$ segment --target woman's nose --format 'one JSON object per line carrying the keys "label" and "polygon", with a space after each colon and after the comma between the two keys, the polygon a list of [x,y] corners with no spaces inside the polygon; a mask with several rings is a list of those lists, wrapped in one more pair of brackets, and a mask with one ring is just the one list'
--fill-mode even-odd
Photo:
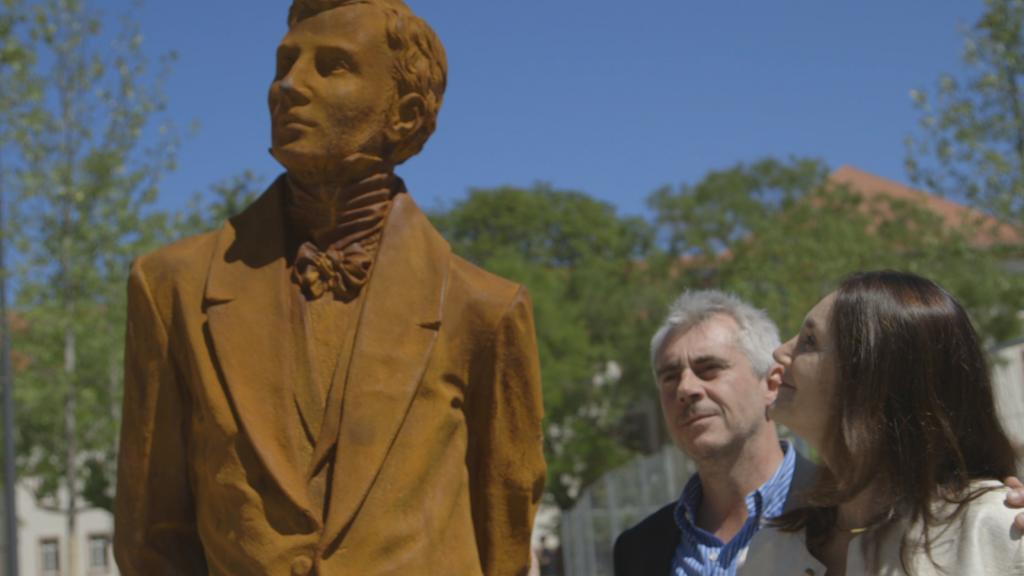
{"label": "woman's nose", "polygon": [[784,366],[789,365],[791,358],[791,350],[795,337],[778,346],[772,354],[776,362]]}

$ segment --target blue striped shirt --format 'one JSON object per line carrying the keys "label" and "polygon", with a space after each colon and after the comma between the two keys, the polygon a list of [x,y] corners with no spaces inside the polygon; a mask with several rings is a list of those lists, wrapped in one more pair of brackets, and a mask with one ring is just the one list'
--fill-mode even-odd
{"label": "blue striped shirt", "polygon": [[781,445],[784,452],[784,459],[772,477],[756,490],[744,497],[749,516],[741,529],[728,543],[724,543],[714,535],[696,526],[696,515],[702,499],[702,485],[698,475],[694,474],[687,483],[675,508],[675,520],[682,533],[672,564],[672,576],[735,576],[738,560],[743,558],[751,539],[764,522],[781,514],[789,492],[795,468],[795,450],[788,442],[782,441]]}

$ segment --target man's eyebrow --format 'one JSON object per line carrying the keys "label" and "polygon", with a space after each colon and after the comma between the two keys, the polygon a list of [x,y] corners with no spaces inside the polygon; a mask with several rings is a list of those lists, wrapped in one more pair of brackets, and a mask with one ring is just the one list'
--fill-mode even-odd
{"label": "man's eyebrow", "polygon": [[656,367],[655,374],[660,377],[666,373],[677,371],[681,366],[681,362],[677,359],[675,359],[660,365]]}
{"label": "man's eyebrow", "polygon": [[275,56],[279,61],[284,58],[291,58],[296,56],[300,50],[297,45],[281,43],[277,48],[275,52]]}
{"label": "man's eyebrow", "polygon": [[710,354],[705,354],[692,359],[690,364],[694,366],[711,364],[722,365],[728,365],[728,361],[721,357]]}
{"label": "man's eyebrow", "polygon": [[331,44],[324,44],[316,47],[316,51],[335,55],[339,54],[349,58],[353,58],[355,52],[352,47],[346,44],[329,43]]}

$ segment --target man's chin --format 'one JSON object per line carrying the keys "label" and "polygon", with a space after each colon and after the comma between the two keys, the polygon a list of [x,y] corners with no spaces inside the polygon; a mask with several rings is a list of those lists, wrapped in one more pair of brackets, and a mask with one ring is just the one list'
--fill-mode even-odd
{"label": "man's chin", "polygon": [[292,146],[270,148],[271,154],[293,179],[306,184],[327,184],[341,180],[344,172],[342,162],[334,161],[325,157],[320,153],[311,153]]}
{"label": "man's chin", "polygon": [[358,152],[342,156],[326,155],[319,149],[312,151],[304,149],[305,147],[290,144],[284,146],[272,147],[269,152],[288,172],[291,176],[307,182],[339,182],[353,179],[357,180],[377,172],[390,169],[384,159],[376,155]]}
{"label": "man's chin", "polygon": [[696,437],[680,438],[675,441],[676,445],[686,454],[692,458],[697,460],[701,460],[718,453],[723,449],[723,444],[715,439],[712,434],[704,433]]}
{"label": "man's chin", "polygon": [[314,150],[311,150],[297,142],[291,142],[287,144],[278,146],[272,146],[269,151],[272,157],[289,172],[308,172],[325,168],[328,162],[322,153],[318,153]]}

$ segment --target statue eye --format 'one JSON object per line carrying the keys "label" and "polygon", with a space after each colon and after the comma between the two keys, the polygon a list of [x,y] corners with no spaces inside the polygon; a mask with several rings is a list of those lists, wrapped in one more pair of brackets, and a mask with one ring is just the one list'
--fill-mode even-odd
{"label": "statue eye", "polygon": [[332,48],[324,48],[317,51],[316,60],[316,67],[318,72],[321,76],[326,77],[341,72],[348,72],[353,70],[352,61],[349,55],[343,50]]}
{"label": "statue eye", "polygon": [[283,47],[277,51],[276,69],[275,74],[275,80],[281,80],[288,74],[295,62],[298,54],[296,50],[289,49]]}

